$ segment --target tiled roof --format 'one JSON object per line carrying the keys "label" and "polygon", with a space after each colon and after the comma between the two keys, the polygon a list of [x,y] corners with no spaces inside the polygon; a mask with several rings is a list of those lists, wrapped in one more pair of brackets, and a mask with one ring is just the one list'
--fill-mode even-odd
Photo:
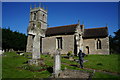
{"label": "tiled roof", "polygon": [[108,36],[108,31],[107,27],[98,27],[100,28],[95,28],[85,29],[84,32],[83,38],[91,38],[104,37]]}
{"label": "tiled roof", "polygon": [[[67,25],[63,26],[53,27],[48,28],[46,32],[46,36],[51,36],[58,35],[62,35],[67,34],[65,35],[70,34],[74,34],[75,32],[75,30],[78,24],[73,24],[71,25]],[[84,29],[84,33],[83,38],[91,38],[104,37],[108,36],[108,31],[107,27],[98,27],[100,28],[96,28]],[[79,25],[82,26],[84,25]]]}
{"label": "tiled roof", "polygon": [[46,36],[58,35],[65,34],[73,34],[74,33],[76,28],[78,24],[73,24],[71,25],[67,25],[63,26],[53,27],[48,28],[46,32]]}

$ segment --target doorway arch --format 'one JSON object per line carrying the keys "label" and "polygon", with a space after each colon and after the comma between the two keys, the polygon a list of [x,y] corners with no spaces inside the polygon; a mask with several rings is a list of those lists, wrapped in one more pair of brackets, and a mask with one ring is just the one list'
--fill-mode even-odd
{"label": "doorway arch", "polygon": [[89,54],[89,46],[86,46],[86,54]]}

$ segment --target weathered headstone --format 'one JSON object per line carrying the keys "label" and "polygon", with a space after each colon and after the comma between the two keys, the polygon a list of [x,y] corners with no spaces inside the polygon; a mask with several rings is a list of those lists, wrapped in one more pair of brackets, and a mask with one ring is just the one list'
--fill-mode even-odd
{"label": "weathered headstone", "polygon": [[57,50],[55,55],[54,56],[54,73],[53,73],[55,78],[57,78],[59,75],[61,71],[61,61],[60,50]]}

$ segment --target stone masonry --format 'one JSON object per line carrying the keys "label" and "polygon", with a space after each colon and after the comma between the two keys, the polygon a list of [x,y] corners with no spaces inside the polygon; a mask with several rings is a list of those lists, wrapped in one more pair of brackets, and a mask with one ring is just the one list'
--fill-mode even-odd
{"label": "stone masonry", "polygon": [[76,55],[78,54],[79,49],[81,49],[84,53],[89,54],[109,54],[109,45],[108,28],[106,27],[92,28],[88,29],[84,29],[84,25],[80,25],[80,24],[79,20],[77,24],[76,24],[60,26],[57,27],[47,28],[47,10],[44,9],[40,7],[36,8],[30,9],[30,19],[28,29],[28,36],[27,41],[26,52],[31,52],[33,53],[32,58],[34,59],[38,59],[40,58],[40,54],[43,53],[43,54],[45,53],[54,54],[57,49],[61,49],[61,54],[66,54],[71,51],[73,53]]}
{"label": "stone masonry", "polygon": [[36,60],[40,59],[40,55],[41,53],[40,49],[42,44],[41,45],[41,41],[42,39],[40,38],[45,37],[45,32],[47,28],[47,11],[44,9],[40,7],[36,8],[37,7],[33,8],[33,10],[31,7],[30,12],[30,19],[28,28],[27,32],[28,31],[27,47],[26,50],[28,52],[32,52],[32,60],[33,58],[35,62],[35,58]]}

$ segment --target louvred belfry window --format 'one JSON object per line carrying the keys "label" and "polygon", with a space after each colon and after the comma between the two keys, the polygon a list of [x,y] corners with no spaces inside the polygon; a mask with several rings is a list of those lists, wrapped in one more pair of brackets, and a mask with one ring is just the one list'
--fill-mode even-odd
{"label": "louvred belfry window", "polygon": [[34,20],[36,20],[36,13],[34,13]]}

